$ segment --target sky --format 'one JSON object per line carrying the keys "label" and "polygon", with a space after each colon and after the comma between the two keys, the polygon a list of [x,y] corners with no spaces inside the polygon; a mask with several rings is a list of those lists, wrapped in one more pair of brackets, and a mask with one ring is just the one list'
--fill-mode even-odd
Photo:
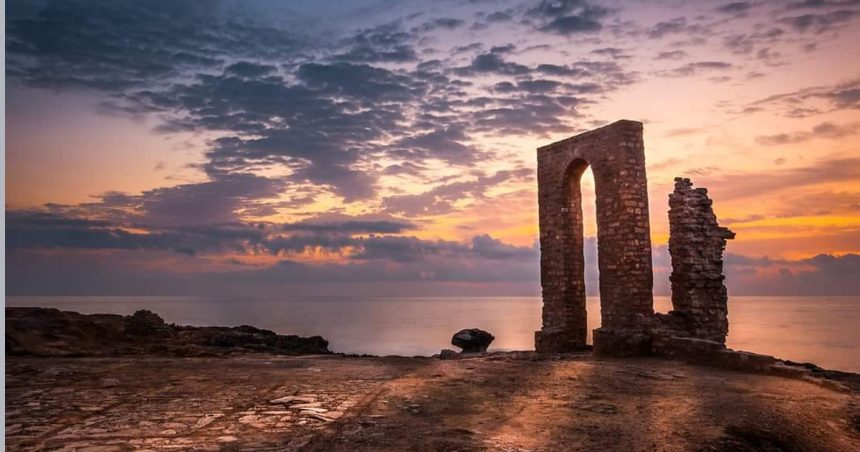
{"label": "sky", "polygon": [[[860,0],[656,1],[422,1],[362,0],[340,1],[36,1],[10,0],[6,6],[6,278],[8,295],[539,295],[536,148],[622,118],[644,122],[656,295],[669,294],[668,203],[674,177],[682,176],[709,190],[719,222],[738,233],[725,254],[728,292],[737,295],[860,295],[860,57]],[[597,292],[593,181],[588,171],[583,180],[588,291]]]}

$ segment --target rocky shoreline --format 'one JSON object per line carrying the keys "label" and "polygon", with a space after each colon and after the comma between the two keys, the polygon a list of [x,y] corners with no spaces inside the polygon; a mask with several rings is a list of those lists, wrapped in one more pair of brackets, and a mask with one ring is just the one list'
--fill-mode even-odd
{"label": "rocky shoreline", "polygon": [[[860,375],[821,369],[813,365],[781,361],[751,373],[659,357],[595,358],[590,351],[562,354],[528,352],[441,354],[438,358],[354,356],[331,353],[322,337],[285,336],[252,327],[192,327],[167,324],[152,312],[140,311],[131,316],[80,314],[40,308],[7,308],[6,443],[10,450],[206,450],[400,451],[405,450],[511,451],[590,450],[755,451],[860,450]],[[468,350],[474,340],[487,345],[489,338],[477,329],[456,333]]]}
{"label": "rocky shoreline", "polygon": [[[158,314],[145,310],[140,310],[129,316],[109,314],[86,314],[41,307],[6,307],[6,352],[7,356],[82,357],[145,355],[184,357],[226,356],[250,353],[265,353],[277,355],[307,355],[332,354],[325,339],[320,336],[305,337],[285,335],[247,325],[232,327],[209,326],[201,327],[167,324]],[[860,374],[822,368],[812,363],[800,363],[759,354],[722,348],[713,350],[713,342],[684,338],[672,338],[675,342],[672,347],[663,347],[675,353],[654,353],[660,357],[710,367],[772,375],[805,380],[819,385],[850,389],[860,392]],[[463,349],[462,353],[446,349],[433,357],[445,360],[468,358],[485,353],[494,336],[477,328],[458,331],[452,338],[452,344]],[[360,355],[366,358],[376,358],[372,355]]]}
{"label": "rocky shoreline", "polygon": [[329,354],[328,342],[320,336],[304,337],[293,335],[279,335],[271,331],[245,325],[236,327],[199,327],[168,324],[158,315],[142,309],[129,316],[106,314],[83,314],[49,308],[27,307],[7,307],[5,311],[6,319],[5,349],[7,355],[53,356],[113,356],[151,354],[175,356],[202,356],[254,352],[291,355],[310,354]]}

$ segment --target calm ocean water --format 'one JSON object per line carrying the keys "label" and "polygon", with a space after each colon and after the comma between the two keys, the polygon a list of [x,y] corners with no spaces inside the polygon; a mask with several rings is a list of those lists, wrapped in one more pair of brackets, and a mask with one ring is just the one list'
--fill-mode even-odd
{"label": "calm ocean water", "polygon": [[[161,315],[166,321],[179,324],[232,326],[246,324],[273,330],[282,334],[320,335],[328,339],[332,351],[352,353],[415,355],[430,355],[450,346],[451,334],[463,328],[478,327],[492,332],[497,338],[490,349],[503,350],[533,350],[533,334],[540,326],[540,297],[440,298],[305,297],[278,299],[226,299],[187,297],[6,297],[6,306],[42,306],[87,313],[129,314],[138,309],[149,309]],[[736,297],[730,297],[728,345],[732,348],[770,354],[790,360],[815,362],[823,367],[860,372],[860,297]],[[600,326],[599,299],[591,296],[588,300],[589,325]],[[671,308],[669,297],[655,297],[655,309],[664,313]]]}

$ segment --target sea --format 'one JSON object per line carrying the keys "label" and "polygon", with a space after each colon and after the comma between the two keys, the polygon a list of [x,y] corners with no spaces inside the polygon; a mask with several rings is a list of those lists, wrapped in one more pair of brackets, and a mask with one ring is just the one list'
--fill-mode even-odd
{"label": "sea", "polygon": [[[269,298],[155,297],[35,297],[6,296],[6,306],[41,306],[86,313],[130,314],[139,309],[148,309],[161,315],[167,322],[199,326],[226,326],[251,325],[284,334],[319,335],[328,339],[332,352],[381,355],[428,356],[450,346],[452,333],[464,328],[480,328],[491,332],[496,338],[489,350],[533,350],[534,332],[540,329],[541,297],[291,297]],[[801,362],[812,362],[826,368],[860,373],[860,296],[834,297],[769,297],[731,296],[729,303],[729,333],[726,344],[733,349],[757,352]],[[587,304],[589,326],[595,328],[600,325],[599,297],[588,297]],[[655,311],[666,312],[671,309],[670,297],[655,297]]]}

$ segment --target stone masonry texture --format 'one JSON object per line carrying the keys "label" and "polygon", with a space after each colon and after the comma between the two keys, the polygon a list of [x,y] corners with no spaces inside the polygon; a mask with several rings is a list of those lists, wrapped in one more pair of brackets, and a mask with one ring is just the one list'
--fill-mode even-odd
{"label": "stone masonry texture", "polygon": [[[536,350],[545,353],[572,351],[585,346],[587,334],[582,215],[580,179],[586,168],[591,167],[595,182],[598,250],[599,288],[601,302],[602,334],[595,336],[595,348],[600,337],[636,336],[648,327],[653,318],[652,273],[650,230],[642,123],[624,120],[539,148],[537,152],[542,295],[543,299],[542,329],[536,333]],[[612,343],[625,343],[613,339]]]}
{"label": "stone masonry texture", "polygon": [[724,284],[723,265],[723,255],[728,239],[733,239],[736,235],[728,229],[719,226],[706,188],[693,188],[689,179],[676,177],[674,192],[669,195],[669,216],[670,228],[669,249],[672,266],[671,280],[673,314],[682,318],[691,337],[713,341],[724,344],[728,331],[727,308],[727,291]]}
{"label": "stone masonry texture", "polygon": [[[671,276],[673,311],[666,315],[653,313],[653,281],[647,188],[642,123],[623,120],[540,148],[537,152],[542,295],[543,299],[542,329],[535,334],[535,349],[542,353],[568,352],[586,347],[587,330],[583,225],[580,181],[584,171],[591,166],[595,182],[601,327],[594,330],[594,349],[597,354],[617,355],[656,354],[669,356],[702,354],[704,350],[724,350],[728,330],[727,291],[724,284],[723,257],[727,241],[735,237],[734,233],[718,224],[706,188],[694,188],[689,179],[676,178],[674,192],[669,195],[670,238],[669,247],[673,270]],[[709,356],[733,355],[705,353]]]}

